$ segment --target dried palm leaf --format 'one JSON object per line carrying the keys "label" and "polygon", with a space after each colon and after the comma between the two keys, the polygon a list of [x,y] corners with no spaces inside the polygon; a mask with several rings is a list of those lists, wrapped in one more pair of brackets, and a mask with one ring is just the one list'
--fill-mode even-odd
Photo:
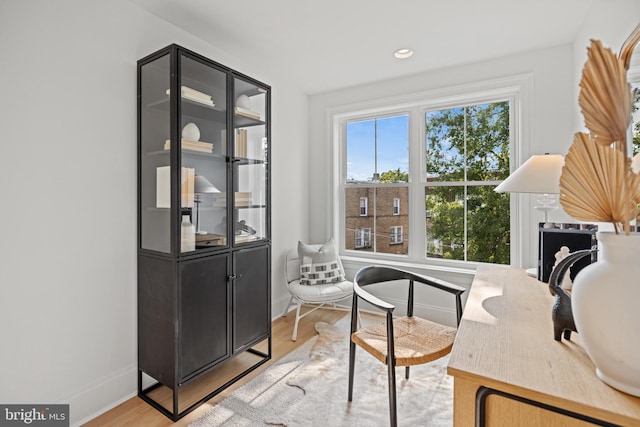
{"label": "dried palm leaf", "polygon": [[596,143],[590,134],[577,133],[566,157],[560,180],[560,202],[566,212],[578,220],[601,222],[613,222],[617,229],[619,223],[625,223],[636,217],[637,211],[637,206],[640,201],[640,175],[633,173],[630,168],[630,161],[623,153],[610,147]]}
{"label": "dried palm leaf", "polygon": [[603,47],[600,41],[594,39],[588,49],[588,59],[584,67],[580,85],[581,89],[579,97],[579,103],[586,125],[597,143],[608,145],[615,141],[621,144],[619,150],[625,152],[627,130],[630,124],[632,100],[631,89],[626,77],[626,71],[622,60],[618,59],[610,49]]}
{"label": "dried palm leaf", "polygon": [[640,23],[624,42],[621,48],[619,56],[623,63],[624,68],[627,70],[629,69],[632,55],[636,46],[640,41]]}

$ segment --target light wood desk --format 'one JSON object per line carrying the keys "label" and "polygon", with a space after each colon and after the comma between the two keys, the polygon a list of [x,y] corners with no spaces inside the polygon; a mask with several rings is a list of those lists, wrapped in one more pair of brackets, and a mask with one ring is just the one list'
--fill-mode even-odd
{"label": "light wood desk", "polygon": [[478,269],[469,294],[448,367],[448,373],[454,377],[454,426],[584,426],[596,424],[607,425],[640,426],[640,399],[618,391],[608,386],[596,377],[594,366],[581,344],[579,334],[572,333],[571,341],[554,341],[551,313],[554,298],[549,294],[548,285],[526,275],[524,270],[506,267],[482,265]]}

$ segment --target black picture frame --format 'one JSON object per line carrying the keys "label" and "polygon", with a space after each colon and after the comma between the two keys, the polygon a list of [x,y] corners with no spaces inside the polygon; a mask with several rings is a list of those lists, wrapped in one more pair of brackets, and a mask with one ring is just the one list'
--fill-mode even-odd
{"label": "black picture frame", "polygon": [[[537,279],[543,282],[548,282],[552,270],[556,261],[555,254],[559,251],[562,246],[567,246],[570,252],[585,249],[597,248],[596,232],[598,227],[594,224],[568,223],[548,223],[540,222],[539,227],[538,273]],[[597,252],[590,257],[586,257],[576,262],[571,268],[569,273],[572,280],[579,271],[586,266],[597,260]]]}

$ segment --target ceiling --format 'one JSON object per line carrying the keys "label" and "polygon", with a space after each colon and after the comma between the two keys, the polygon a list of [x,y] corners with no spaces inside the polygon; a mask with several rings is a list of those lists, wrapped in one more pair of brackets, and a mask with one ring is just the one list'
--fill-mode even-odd
{"label": "ceiling", "polygon": [[[318,0],[314,1],[296,0],[130,0],[144,9],[238,58],[252,57],[263,63],[267,71],[283,76],[309,95],[356,85],[513,54],[572,42],[593,4],[604,0]],[[392,54],[395,49],[411,47],[416,53],[407,60],[396,60]]]}

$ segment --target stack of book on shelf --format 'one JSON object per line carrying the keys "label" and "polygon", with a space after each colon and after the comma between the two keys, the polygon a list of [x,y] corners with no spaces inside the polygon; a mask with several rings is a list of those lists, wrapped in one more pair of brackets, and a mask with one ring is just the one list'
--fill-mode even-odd
{"label": "stack of book on shelf", "polygon": [[238,235],[235,235],[235,242],[238,243],[242,243],[257,240],[260,238],[257,235],[253,234],[242,233]]}
{"label": "stack of book on shelf", "polygon": [[234,198],[235,206],[250,206],[252,203],[252,193],[250,192],[235,192],[234,194]]}
{"label": "stack of book on shelf", "polygon": [[196,247],[199,248],[224,245],[226,244],[226,237],[222,235],[218,234],[205,232],[201,234],[196,234]]}
{"label": "stack of book on shelf", "polygon": [[236,142],[235,151],[235,157],[242,157],[247,158],[247,129],[236,129],[236,137],[235,144]]}
{"label": "stack of book on shelf", "polygon": [[[234,192],[234,197],[235,207],[244,206],[250,206],[252,203],[252,192]],[[214,202],[213,206],[222,207],[226,206],[226,193],[224,192],[214,194]]]}
{"label": "stack of book on shelf", "polygon": [[240,107],[235,107],[235,114],[250,118],[257,120],[261,119],[260,113],[244,108]]}
{"label": "stack of book on shelf", "polygon": [[[181,88],[181,96],[186,99],[199,103],[213,107],[215,105],[213,101],[211,96],[184,85]],[[170,89],[167,89],[165,94],[170,95]]]}
{"label": "stack of book on shelf", "polygon": [[[201,141],[195,141],[182,138],[181,141],[181,145],[182,149],[184,149],[209,153],[213,153],[213,143],[209,143]],[[166,139],[164,146],[164,150],[170,150],[171,146],[171,141]]]}
{"label": "stack of book on shelf", "polygon": [[213,194],[213,206],[216,207],[225,207],[226,205],[226,192],[219,192],[221,193],[217,193]]}

